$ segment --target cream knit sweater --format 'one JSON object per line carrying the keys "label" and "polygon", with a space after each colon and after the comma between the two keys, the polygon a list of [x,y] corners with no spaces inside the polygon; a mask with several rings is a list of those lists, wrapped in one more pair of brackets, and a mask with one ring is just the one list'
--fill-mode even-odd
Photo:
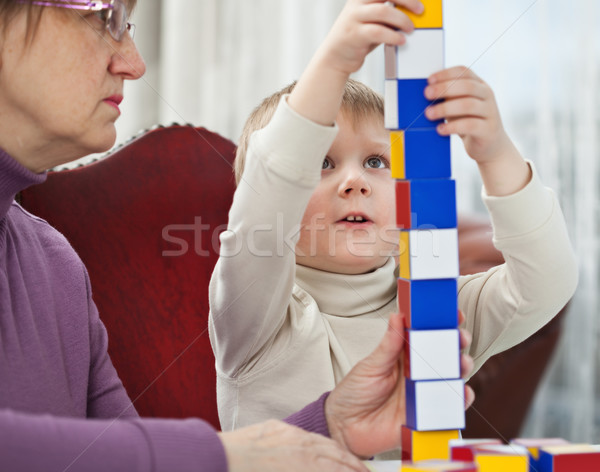
{"label": "cream knit sweater", "polygon": [[[209,333],[216,359],[219,416],[223,430],[229,430],[271,418],[284,418],[335,386],[354,364],[373,350],[385,331],[389,314],[397,309],[394,259],[372,273],[350,276],[320,271],[295,264],[294,246],[298,239],[299,224],[313,190],[319,182],[322,162],[336,135],[337,128],[320,126],[296,114],[283,99],[268,127],[255,133],[251,139],[243,179],[236,191],[229,217],[228,230],[221,235],[221,254],[210,283],[210,304]],[[506,263],[484,273],[459,278],[459,306],[466,316],[466,327],[474,336],[468,353],[475,359],[475,371],[491,356],[524,340],[550,320],[566,303],[574,292],[577,281],[577,268],[561,211],[552,191],[543,187],[534,170],[532,180],[524,189],[508,197],[483,197],[492,218],[495,246],[503,252]]]}

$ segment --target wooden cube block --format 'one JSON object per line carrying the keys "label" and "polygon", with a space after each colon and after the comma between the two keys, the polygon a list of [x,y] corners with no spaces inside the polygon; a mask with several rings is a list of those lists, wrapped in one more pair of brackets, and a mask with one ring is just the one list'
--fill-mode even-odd
{"label": "wooden cube block", "polygon": [[427,84],[427,79],[407,79],[391,80],[385,80],[384,91],[384,124],[387,129],[395,130],[399,129],[422,128],[434,128],[444,120],[431,121],[424,114],[425,109],[434,102],[425,98],[424,94],[424,90]]}
{"label": "wooden cube block", "polygon": [[500,445],[503,443],[498,439],[465,439],[461,438],[459,439],[449,441],[450,457],[453,461],[473,462],[475,458],[475,449],[477,446],[494,445]]}
{"label": "wooden cube block", "polygon": [[416,230],[402,230],[400,234],[399,257],[399,272],[400,278],[414,280],[458,278],[459,274],[458,247],[458,237],[456,229],[420,229]]}
{"label": "wooden cube block", "polygon": [[527,448],[529,455],[530,470],[539,470],[540,466],[539,465],[540,449],[543,447],[561,445],[567,445],[571,442],[561,438],[515,438],[510,441],[510,444],[518,445]]}
{"label": "wooden cube block", "polygon": [[424,10],[422,14],[418,15],[401,7],[397,7],[406,13],[412,21],[416,29],[417,28],[443,28],[443,15],[442,0],[421,0],[424,6]]}
{"label": "wooden cube block", "polygon": [[442,29],[420,29],[408,34],[406,43],[399,46],[392,46],[386,45],[384,53],[386,79],[416,79],[427,78],[432,74],[441,70],[444,68],[444,33]]}
{"label": "wooden cube block", "polygon": [[457,279],[411,280],[398,279],[398,304],[400,313],[404,316],[405,325],[408,329],[417,330],[440,329],[448,329],[455,328],[458,324]]}
{"label": "wooden cube block", "polygon": [[545,446],[540,449],[540,454],[538,464],[538,472],[569,472],[600,471],[600,445],[574,444],[568,445]]}
{"label": "wooden cube block", "polygon": [[406,390],[406,425],[413,430],[422,431],[463,429],[465,425],[464,400],[464,382],[460,380],[441,380],[413,381],[407,378],[405,382]]}
{"label": "wooden cube block", "polygon": [[479,472],[504,472],[508,471],[515,472],[529,472],[529,456],[526,448],[515,445],[483,445],[474,447],[475,458],[474,462],[479,466]]}
{"label": "wooden cube block", "polygon": [[457,224],[456,203],[456,190],[455,181],[451,179],[415,179],[411,180],[396,181],[396,215],[397,227],[403,229],[416,229],[424,226],[428,228],[456,228]]}
{"label": "wooden cube block", "polygon": [[413,461],[413,462],[432,459],[445,460],[449,460],[449,441],[459,438],[459,430],[429,431],[417,431],[412,429],[405,425],[402,425],[402,430],[401,434],[402,440],[402,460]]}
{"label": "wooden cube block", "polygon": [[405,376],[412,380],[429,380],[460,379],[460,356],[459,329],[447,329],[445,330],[406,330],[406,340],[404,361],[405,365]]}
{"label": "wooden cube block", "polygon": [[451,177],[451,152],[450,137],[442,136],[433,128],[412,128],[410,129],[390,132],[391,154],[391,174],[394,179],[442,179]]}
{"label": "wooden cube block", "polygon": [[478,472],[477,465],[473,463],[436,460],[428,460],[426,461],[402,463],[400,472]]}

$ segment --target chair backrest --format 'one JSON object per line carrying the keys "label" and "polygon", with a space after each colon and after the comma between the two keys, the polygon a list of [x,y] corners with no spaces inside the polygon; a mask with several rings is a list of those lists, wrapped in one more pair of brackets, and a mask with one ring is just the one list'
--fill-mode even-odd
{"label": "chair backrest", "polygon": [[93,297],[108,331],[110,357],[141,416],[168,417],[200,417],[219,427],[216,405],[216,386],[214,360],[207,333],[208,301],[208,282],[218,254],[218,234],[225,228],[234,190],[232,166],[235,146],[232,142],[203,128],[173,125],[148,131],[100,160],[75,169],[50,173],[46,182],[22,191],[21,203],[29,211],[45,219],[67,237],[84,262],[90,274]]}

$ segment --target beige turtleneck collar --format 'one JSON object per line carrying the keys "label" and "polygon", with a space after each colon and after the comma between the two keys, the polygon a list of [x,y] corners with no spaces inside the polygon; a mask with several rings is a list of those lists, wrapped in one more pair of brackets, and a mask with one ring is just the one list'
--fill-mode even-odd
{"label": "beige turtleneck collar", "polygon": [[313,297],[318,305],[321,312],[329,315],[346,317],[360,315],[365,313],[365,305],[370,308],[366,311],[374,311],[378,310],[392,301],[396,295],[397,287],[395,270],[396,266],[394,258],[390,258],[383,266],[374,271],[365,274],[351,275],[328,272],[296,264],[296,283]]}

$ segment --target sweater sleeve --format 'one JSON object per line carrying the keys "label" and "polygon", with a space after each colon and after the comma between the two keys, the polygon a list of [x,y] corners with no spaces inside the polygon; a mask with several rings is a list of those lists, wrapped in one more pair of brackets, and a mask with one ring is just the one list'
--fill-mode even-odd
{"label": "sweater sleeve", "polygon": [[325,402],[330,392],[326,392],[319,399],[309,404],[301,410],[291,415],[284,420],[287,423],[301,428],[309,432],[320,434],[329,437],[330,435],[328,426],[325,415]]}
{"label": "sweater sleeve", "polygon": [[211,426],[200,420],[166,420],[152,419],[124,420],[102,420],[59,418],[47,415],[34,415],[15,412],[11,410],[0,410],[0,456],[3,470],[15,472],[58,472],[66,470],[92,472],[98,471],[127,472],[143,471],[166,472],[188,471],[225,472],[227,468],[225,451],[216,433]]}
{"label": "sweater sleeve", "polygon": [[90,346],[90,362],[88,386],[87,416],[91,418],[126,418],[137,417],[138,415],[116,371],[108,354],[108,340],[106,328],[100,319],[97,308],[92,299],[89,277],[86,270],[85,277],[88,301],[88,315]]}
{"label": "sweater sleeve", "polygon": [[506,262],[483,273],[459,278],[459,307],[466,316],[466,328],[474,335],[469,353],[475,360],[474,374],[488,358],[521,342],[538,330],[555,316],[573,295],[577,284],[578,272],[575,256],[568,235],[566,225],[557,199],[552,190],[543,187],[532,165],[532,179],[524,189],[510,196],[498,197],[482,196],[491,216],[494,232],[494,244],[502,252]]}
{"label": "sweater sleeve", "polygon": [[292,293],[295,271],[295,245],[298,239],[300,223],[309,200],[320,179],[322,162],[337,133],[337,127],[327,127],[316,124],[294,112],[283,97],[270,123],[265,128],[254,133],[250,141],[243,176],[234,196],[227,229],[221,236],[220,256],[212,276],[209,288],[210,305],[209,332],[218,370],[222,374],[233,378],[239,376],[268,346],[285,321],[285,315]]}

